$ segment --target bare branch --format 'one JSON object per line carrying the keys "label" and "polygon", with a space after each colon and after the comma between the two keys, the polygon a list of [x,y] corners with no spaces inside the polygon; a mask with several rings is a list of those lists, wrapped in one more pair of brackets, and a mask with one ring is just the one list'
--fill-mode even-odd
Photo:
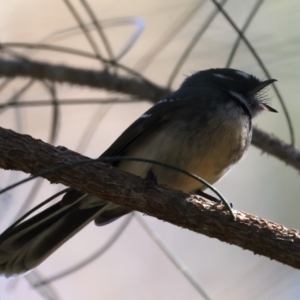
{"label": "bare branch", "polygon": [[156,102],[169,92],[168,90],[159,87],[147,81],[136,78],[131,78],[111,73],[106,70],[102,70],[98,71],[82,69],[60,65],[57,65],[40,62],[23,58],[18,60],[8,60],[0,58],[0,77],[28,77],[41,80],[45,80],[46,79],[54,82],[63,83],[75,84],[97,88],[102,88],[114,92],[126,94],[142,99],[148,99]]}
{"label": "bare branch", "polygon": [[[195,196],[187,195],[182,192],[161,185],[145,188],[143,179],[110,166],[99,162],[91,163],[65,169],[47,174],[44,177],[53,183],[60,183],[77,189],[83,192],[97,195],[117,204],[122,205],[176,225],[226,242],[268,257],[293,267],[300,269],[300,233],[292,229],[288,229],[281,225],[260,218],[241,211],[236,211],[237,217],[235,222],[222,205]],[[32,174],[68,163],[81,161],[88,158],[60,146],[55,147],[26,135],[22,135],[6,129],[0,128],[0,168],[18,170]]]}
{"label": "bare branch", "polygon": [[283,161],[288,165],[293,166],[295,169],[300,170],[300,154],[299,150],[275,137],[267,133],[256,127],[254,129],[254,133],[252,139],[252,144],[261,149],[265,152],[269,154],[274,156]]}
{"label": "bare branch", "polygon": [[[147,99],[155,103],[170,91],[147,81],[139,79],[126,77],[111,73],[105,70],[95,71],[76,68],[59,65],[49,64],[26,59],[18,60],[8,60],[0,59],[0,77],[15,77],[17,76],[35,78],[41,80],[45,79],[60,83],[78,84],[96,88],[100,88],[119,93],[127,94],[140,99]],[[259,129],[255,128],[254,130],[252,143],[257,147],[281,160],[300,171],[300,153],[297,149]]]}

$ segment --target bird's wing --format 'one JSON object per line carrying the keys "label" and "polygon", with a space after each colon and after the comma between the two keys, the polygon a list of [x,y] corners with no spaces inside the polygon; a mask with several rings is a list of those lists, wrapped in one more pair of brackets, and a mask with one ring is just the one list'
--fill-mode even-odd
{"label": "bird's wing", "polygon": [[[172,99],[172,94],[166,98],[162,100],[156,105],[152,107],[142,115],[123,132],[115,141],[101,156],[102,157],[122,156],[125,152],[128,147],[137,139],[149,134],[151,132],[156,129],[160,126],[166,121],[171,118],[174,112],[183,103],[178,99]],[[117,166],[119,162],[113,162],[112,165]]]}
{"label": "bird's wing", "polygon": [[[159,102],[158,104],[152,107],[142,115],[123,132],[115,141],[100,157],[110,157],[123,156],[126,150],[136,139],[144,136],[154,130],[158,127],[165,121],[172,117],[172,115],[178,108],[178,106],[183,105],[181,100],[183,99],[178,98],[177,93],[173,93]],[[64,196],[62,200],[64,204],[69,204],[71,203],[83,195],[84,194],[74,189],[70,189]],[[114,161],[110,164],[117,167],[119,161]]]}
{"label": "bird's wing", "polygon": [[101,212],[101,208],[107,205],[103,202],[103,206],[93,207],[86,209],[82,209],[79,202],[69,206],[62,207],[58,202],[30,219],[21,223],[12,229],[3,233],[0,237],[0,273],[8,277],[24,273],[37,266],[59,247],[89,223]]}

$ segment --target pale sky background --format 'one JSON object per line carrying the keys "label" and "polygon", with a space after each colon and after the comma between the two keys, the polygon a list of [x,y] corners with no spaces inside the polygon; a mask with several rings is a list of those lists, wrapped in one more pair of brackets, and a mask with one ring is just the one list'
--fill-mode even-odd
{"label": "pale sky background", "polygon": [[[118,241],[101,257],[84,268],[51,284],[57,295],[54,299],[125,300],[186,300],[203,299],[194,288],[182,275],[147,234],[134,218]],[[143,217],[196,278],[212,299],[248,300],[252,299],[295,300],[300,298],[300,271],[244,250],[149,217]],[[299,172],[252,146],[243,160],[216,186],[236,208],[282,224],[288,227],[300,229],[300,198]],[[272,76],[278,80],[277,85],[286,102],[295,128],[296,145],[299,146],[300,102],[298,98],[300,73],[300,2],[295,0],[270,0],[264,2],[247,31],[246,35],[265,63]],[[62,145],[91,157],[97,157],[111,144],[120,133],[151,105],[148,101],[135,104],[112,105],[82,105],[61,107],[59,135],[54,145]],[[197,3],[188,0],[163,1],[111,0],[102,1],[88,0],[96,15],[107,26],[114,20],[126,17],[139,17],[145,23],[145,27],[139,38],[120,62],[134,69],[145,53],[156,44],[181,16]],[[38,42],[60,30],[76,26],[76,22],[63,1],[12,0],[0,2],[0,42]],[[219,14],[194,49],[173,83],[174,90],[186,76],[195,71],[215,67],[224,67],[237,34]],[[43,263],[37,270],[43,278],[47,278],[84,259],[101,247],[125,220],[121,219],[110,225],[100,228],[90,224]],[[193,36],[214,9],[211,1],[205,1],[187,24],[155,59],[142,74],[161,86],[166,84],[173,67]],[[8,109],[1,114],[0,125],[48,141],[53,110],[49,107],[30,107],[18,109]],[[10,224],[33,186],[32,182],[5,194],[0,199],[0,231]],[[271,88],[268,93],[272,98],[272,106],[278,110],[279,114],[266,113],[255,119],[254,124],[289,143],[289,134],[282,109]],[[31,287],[26,277],[8,280],[0,276],[0,300],[43,299],[41,295]],[[34,59],[80,67],[98,69],[103,67],[98,61],[49,51],[24,51]],[[242,42],[231,66],[261,78],[266,77],[249,51]],[[115,27],[104,27],[115,54],[122,50],[135,30],[135,25],[119,25]],[[58,97],[70,99],[106,97],[103,91],[64,84],[57,87]],[[239,27],[243,25],[256,1],[229,0],[225,7]],[[83,35],[79,34],[47,42],[55,44],[93,52]],[[49,92],[37,81],[19,100],[50,99]],[[32,204],[36,205],[61,188],[44,181]],[[92,118],[101,120],[88,146],[80,149],[81,140]],[[29,81],[17,79],[1,92],[1,103],[6,101],[21,87]],[[23,174],[0,171],[1,187],[23,178]],[[89,18],[79,1],[71,0],[84,20],[89,23]],[[104,48],[94,31],[93,36],[104,54]]]}

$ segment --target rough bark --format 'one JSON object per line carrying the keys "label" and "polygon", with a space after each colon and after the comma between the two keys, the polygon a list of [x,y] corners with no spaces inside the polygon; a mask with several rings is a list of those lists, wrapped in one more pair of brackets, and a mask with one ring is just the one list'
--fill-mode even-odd
{"label": "rough bark", "polygon": [[[100,162],[89,163],[43,174],[43,177],[54,183],[60,183],[77,189],[83,192],[94,194],[113,202],[147,214],[181,227],[206,235],[251,251],[257,254],[265,256],[296,268],[300,268],[300,233],[293,229],[289,229],[281,225],[241,211],[236,211],[236,220],[234,221],[224,206],[195,196],[187,195],[183,193],[161,185],[146,187],[143,179]],[[26,135],[22,135],[6,129],[0,128],[0,167],[4,169],[19,170],[27,173],[34,174],[72,162],[77,162],[90,159],[86,157],[60,146],[55,147]]]}

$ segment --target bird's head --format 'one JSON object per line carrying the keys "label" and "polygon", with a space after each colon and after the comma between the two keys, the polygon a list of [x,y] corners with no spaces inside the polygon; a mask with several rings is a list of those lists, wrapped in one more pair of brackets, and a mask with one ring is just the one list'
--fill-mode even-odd
{"label": "bird's head", "polygon": [[238,70],[226,68],[217,68],[197,72],[186,78],[181,87],[190,87],[194,88],[201,87],[210,87],[227,92],[235,102],[241,105],[250,113],[251,117],[255,117],[259,113],[264,110],[274,112],[278,112],[268,105],[269,100],[265,96],[264,89],[277,80],[274,79],[260,80],[254,76]]}

